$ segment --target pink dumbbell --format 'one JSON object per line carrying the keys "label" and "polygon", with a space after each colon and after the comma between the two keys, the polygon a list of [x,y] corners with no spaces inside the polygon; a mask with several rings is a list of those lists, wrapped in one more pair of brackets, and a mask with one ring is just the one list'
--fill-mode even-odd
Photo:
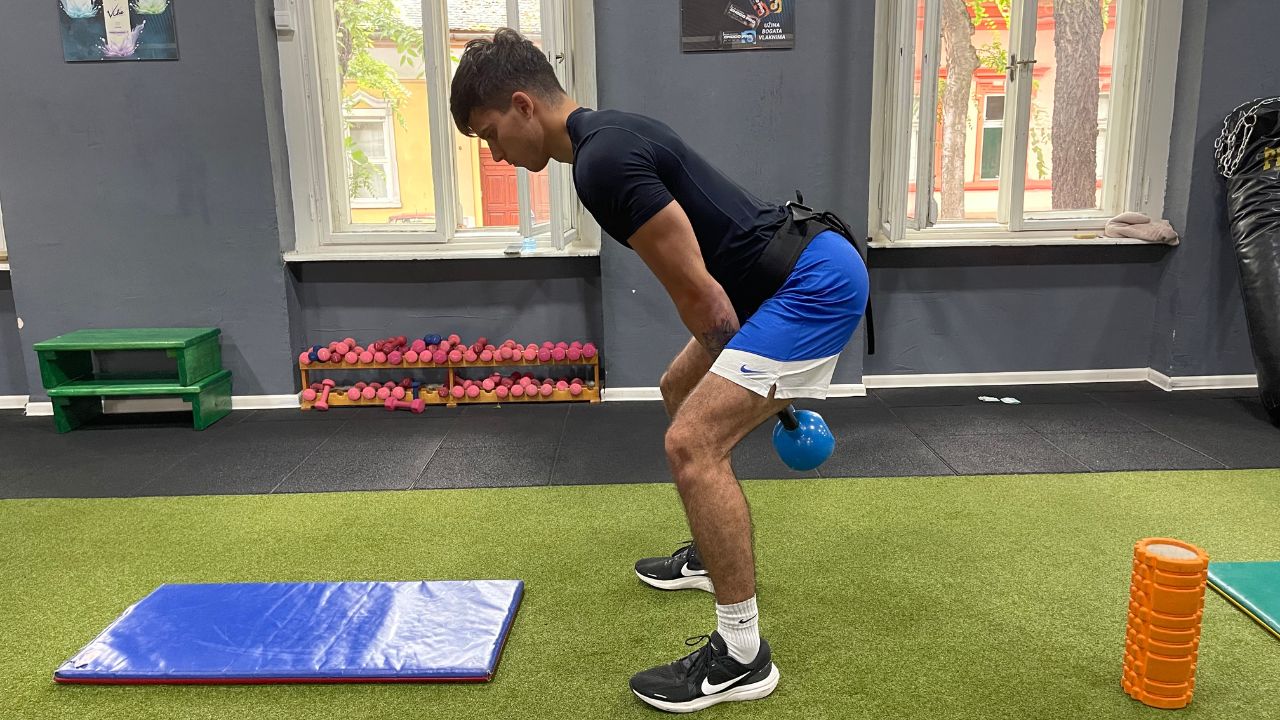
{"label": "pink dumbbell", "polygon": [[474,384],[472,384],[465,389],[466,397],[473,399],[479,397],[481,390],[481,386]]}
{"label": "pink dumbbell", "polygon": [[420,353],[425,350],[427,346],[425,341],[421,339],[415,339],[411,345],[410,350],[416,353]]}
{"label": "pink dumbbell", "polygon": [[385,400],[389,398],[391,394],[391,388],[387,386],[381,386],[376,392],[376,396],[380,399]]}
{"label": "pink dumbbell", "polygon": [[361,397],[365,400],[371,400],[375,398],[377,393],[377,389],[371,386],[367,386],[361,389]]}
{"label": "pink dumbbell", "polygon": [[496,395],[499,399],[506,399],[509,395],[511,391],[509,387],[504,385],[501,385],[496,387],[494,391]]}
{"label": "pink dumbbell", "polygon": [[374,360],[374,354],[366,349],[365,351],[359,354],[358,359],[360,363],[372,363]]}
{"label": "pink dumbbell", "polygon": [[348,364],[354,364],[359,360],[359,355],[353,351],[347,351],[343,357],[343,361]]}
{"label": "pink dumbbell", "polygon": [[328,362],[333,352],[328,348],[320,348],[317,352],[317,359],[321,362]]}
{"label": "pink dumbbell", "polygon": [[358,400],[361,396],[361,389],[357,388],[353,386],[346,391],[346,395],[349,400],[354,401]]}
{"label": "pink dumbbell", "polygon": [[329,410],[328,397],[332,389],[336,383],[330,379],[326,379],[322,381],[323,389],[321,395],[316,401],[314,407],[319,410],[324,411]]}
{"label": "pink dumbbell", "polygon": [[299,356],[299,365],[309,365],[311,362],[310,357],[310,353],[303,351]]}
{"label": "pink dumbbell", "polygon": [[552,354],[551,348],[543,347],[538,349],[537,354],[537,359],[541,362],[547,362],[551,360]]}
{"label": "pink dumbbell", "polygon": [[445,364],[448,360],[448,355],[445,351],[441,350],[437,350],[433,355],[432,360],[435,364]]}
{"label": "pink dumbbell", "polygon": [[310,402],[314,402],[317,397],[317,392],[311,388],[307,388],[302,391],[301,396],[303,401]]}
{"label": "pink dumbbell", "polygon": [[389,398],[384,404],[385,409],[392,412],[396,410],[408,410],[416,414],[421,414],[425,408],[425,402],[421,399],[415,399],[409,402],[402,401],[394,398]]}
{"label": "pink dumbbell", "polygon": [[419,362],[419,353],[413,350],[409,350],[404,353],[403,358],[404,362],[410,364],[415,364]]}
{"label": "pink dumbbell", "polygon": [[509,391],[511,396],[515,398],[519,398],[525,395],[526,386],[520,384],[516,384],[511,387]]}
{"label": "pink dumbbell", "polygon": [[344,355],[351,350],[351,346],[344,342],[335,343],[333,350],[340,355]]}
{"label": "pink dumbbell", "polygon": [[445,398],[449,397],[450,393],[449,388],[443,385],[438,388],[437,393],[440,398]]}
{"label": "pink dumbbell", "polygon": [[459,335],[455,334],[450,334],[448,340],[452,345],[456,345],[461,343],[461,339]]}
{"label": "pink dumbbell", "polygon": [[493,351],[489,349],[485,349],[480,353],[479,357],[480,361],[485,362],[492,362],[494,359],[494,355]]}
{"label": "pink dumbbell", "polygon": [[468,362],[476,362],[479,356],[474,349],[468,349],[464,355],[464,359]]}
{"label": "pink dumbbell", "polygon": [[570,347],[566,352],[566,357],[568,361],[575,362],[582,358],[581,348]]}
{"label": "pink dumbbell", "polygon": [[449,362],[454,363],[458,363],[462,362],[463,358],[463,354],[461,350],[454,349],[449,352],[448,358]]}
{"label": "pink dumbbell", "polygon": [[554,348],[555,344],[550,341],[544,341],[540,347],[550,350]]}
{"label": "pink dumbbell", "polygon": [[583,358],[590,359],[596,356],[597,350],[593,343],[585,343],[582,349]]}
{"label": "pink dumbbell", "polygon": [[560,348],[558,347],[553,349],[551,354],[554,361],[561,362],[565,360],[567,356],[567,350],[564,348]]}
{"label": "pink dumbbell", "polygon": [[555,386],[555,390],[563,391],[568,389],[570,385],[568,382],[562,379],[557,382]]}
{"label": "pink dumbbell", "polygon": [[450,392],[453,398],[459,399],[463,397],[465,393],[465,388],[461,385],[454,385]]}
{"label": "pink dumbbell", "polygon": [[495,383],[493,379],[489,378],[484,380],[481,385],[484,391],[489,392],[493,391],[495,388]]}
{"label": "pink dumbbell", "polygon": [[553,394],[554,388],[551,384],[547,383],[542,385],[540,390],[542,397],[548,397]]}
{"label": "pink dumbbell", "polygon": [[575,382],[570,384],[568,389],[572,397],[576,397],[581,396],[583,389],[582,385]]}
{"label": "pink dumbbell", "polygon": [[402,353],[398,351],[392,351],[387,358],[388,362],[393,365],[398,365],[402,363],[403,357]]}
{"label": "pink dumbbell", "polygon": [[376,351],[374,354],[374,362],[379,364],[386,363],[388,358],[385,352],[381,351]]}
{"label": "pink dumbbell", "polygon": [[391,398],[399,400],[404,398],[406,396],[406,392],[405,388],[397,386],[391,389]]}

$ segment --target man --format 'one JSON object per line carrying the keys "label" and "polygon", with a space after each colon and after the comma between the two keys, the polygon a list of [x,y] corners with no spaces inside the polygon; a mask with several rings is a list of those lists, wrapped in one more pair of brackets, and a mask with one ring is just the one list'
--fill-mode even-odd
{"label": "man", "polygon": [[492,38],[468,42],[451,86],[451,113],[460,131],[487,142],[494,159],[539,172],[553,159],[573,165],[574,184],[583,203],[610,236],[636,252],[663,285],[693,337],[660,379],[660,389],[671,423],[665,437],[666,454],[695,540],[670,556],[637,561],[636,576],[651,586],[664,589],[698,588],[715,593],[718,625],[706,644],[685,658],[634,675],[630,688],[646,703],[667,711],[688,712],[729,700],[761,699],[772,692],[780,678],[767,643],[760,639],[749,506],[730,465],[730,451],[749,432],[798,397],[824,398],[838,357],[861,319],[868,297],[867,271],[850,239],[829,230],[805,210],[763,202],[720,173],[663,124],[637,114],[581,108],[563,92],[544,53],[514,31],[503,28]]}

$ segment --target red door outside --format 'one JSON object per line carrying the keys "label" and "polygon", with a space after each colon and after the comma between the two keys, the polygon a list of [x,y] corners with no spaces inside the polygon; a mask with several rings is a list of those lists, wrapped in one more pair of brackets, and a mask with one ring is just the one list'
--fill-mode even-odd
{"label": "red door outside", "polygon": [[[480,147],[480,165],[483,226],[519,226],[519,204],[516,168],[506,163],[495,162],[488,148]],[[530,175],[530,191],[536,222],[544,222],[549,219],[550,209],[549,180],[545,174]]]}

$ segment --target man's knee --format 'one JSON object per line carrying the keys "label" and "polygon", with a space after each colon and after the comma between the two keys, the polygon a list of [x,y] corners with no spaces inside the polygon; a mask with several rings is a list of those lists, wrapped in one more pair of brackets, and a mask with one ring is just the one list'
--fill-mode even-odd
{"label": "man's knee", "polygon": [[706,476],[708,468],[716,462],[719,452],[706,440],[707,432],[698,430],[692,423],[676,421],[669,427],[665,436],[666,455],[676,484],[681,491],[685,491],[700,478]]}

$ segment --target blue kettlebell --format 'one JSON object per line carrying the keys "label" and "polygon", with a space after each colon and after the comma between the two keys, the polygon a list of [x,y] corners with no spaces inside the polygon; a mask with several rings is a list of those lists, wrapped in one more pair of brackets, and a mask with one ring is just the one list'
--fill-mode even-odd
{"label": "blue kettlebell", "polygon": [[806,410],[795,410],[794,406],[789,406],[778,414],[779,420],[774,429],[772,437],[775,448],[783,462],[791,468],[798,471],[806,471],[816,468],[829,458],[835,448],[835,439],[826,423],[818,413]]}

